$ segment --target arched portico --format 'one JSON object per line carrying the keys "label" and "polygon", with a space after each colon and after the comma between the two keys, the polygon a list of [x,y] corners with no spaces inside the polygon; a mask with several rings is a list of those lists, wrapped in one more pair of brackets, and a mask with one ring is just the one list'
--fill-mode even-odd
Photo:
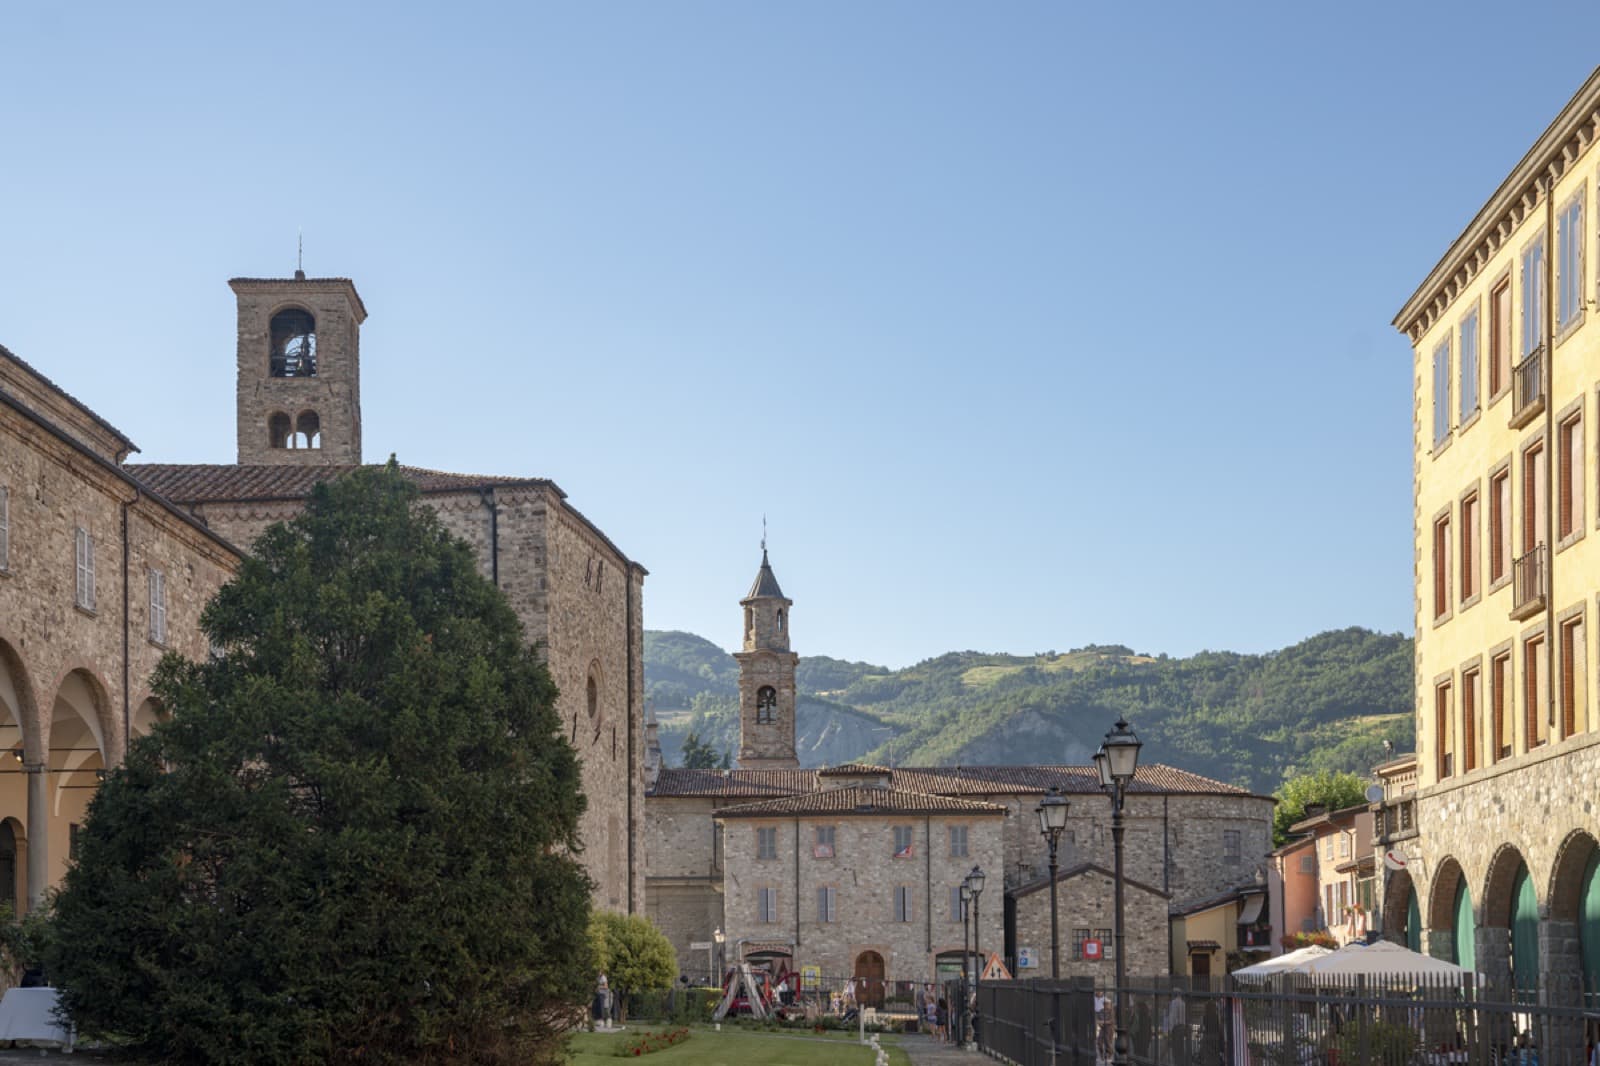
{"label": "arched portico", "polygon": [[1389,871],[1384,893],[1384,902],[1382,916],[1382,931],[1385,938],[1421,952],[1421,918],[1416,890],[1408,870]]}
{"label": "arched portico", "polygon": [[1537,894],[1524,855],[1515,845],[1507,843],[1500,846],[1491,857],[1483,888],[1482,919],[1478,937],[1477,971],[1490,978],[1511,978],[1519,995],[1537,995],[1539,946]]}
{"label": "arched portico", "polygon": [[[37,759],[40,742],[31,732],[38,717],[34,686],[15,648],[4,639],[0,639],[0,817],[11,827],[12,859],[10,898],[20,912],[41,897],[47,883],[45,871],[30,865],[26,841],[33,835],[23,827],[33,827],[34,775],[27,772],[26,762],[31,754]],[[41,825],[45,806],[39,802]],[[0,896],[5,896],[6,886],[0,883]],[[0,869],[0,882],[5,879]]]}
{"label": "arched portico", "polygon": [[[74,837],[85,816],[89,802],[108,763],[108,753],[116,736],[106,686],[87,669],[77,668],[66,674],[57,689],[51,707],[47,738],[48,748],[42,764],[29,766],[29,772],[37,781],[30,782],[29,837],[34,847],[29,882],[30,906],[49,883],[59,879],[73,857]],[[33,792],[42,792],[47,811],[42,826],[34,825]],[[35,885],[36,875],[45,875],[44,883]]]}

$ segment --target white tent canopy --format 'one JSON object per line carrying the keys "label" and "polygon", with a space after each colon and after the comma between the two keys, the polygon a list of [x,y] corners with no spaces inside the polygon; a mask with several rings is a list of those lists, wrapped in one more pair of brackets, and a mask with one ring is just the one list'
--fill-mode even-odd
{"label": "white tent canopy", "polygon": [[1299,968],[1314,959],[1333,954],[1333,949],[1312,945],[1295,950],[1234,971],[1232,977],[1263,978],[1282,973],[1300,972]]}
{"label": "white tent canopy", "polygon": [[1452,963],[1413,951],[1396,943],[1380,940],[1369,945],[1355,944],[1348,945],[1328,955],[1308,962],[1299,972],[1315,975],[1418,976],[1464,976],[1468,971]]}

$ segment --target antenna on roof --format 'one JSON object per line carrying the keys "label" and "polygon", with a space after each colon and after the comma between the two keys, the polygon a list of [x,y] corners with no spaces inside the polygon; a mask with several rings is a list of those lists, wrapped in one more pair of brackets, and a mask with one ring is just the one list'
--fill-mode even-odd
{"label": "antenna on roof", "polygon": [[305,275],[303,269],[303,227],[297,227],[297,266],[295,274],[295,280],[300,281],[305,280]]}
{"label": "antenna on roof", "polygon": [[761,547],[765,555],[767,548],[767,519],[764,513],[762,520],[763,527]]}

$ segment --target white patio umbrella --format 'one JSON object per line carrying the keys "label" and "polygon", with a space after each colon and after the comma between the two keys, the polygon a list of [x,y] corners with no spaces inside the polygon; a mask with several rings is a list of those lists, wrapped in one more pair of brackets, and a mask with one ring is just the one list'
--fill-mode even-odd
{"label": "white patio umbrella", "polygon": [[1325,947],[1313,945],[1294,950],[1235,971],[1230,976],[1249,978],[1264,978],[1283,973],[1300,972],[1300,968],[1315,959],[1333,954],[1333,950]]}
{"label": "white patio umbrella", "polygon": [[1308,961],[1293,972],[1311,975],[1421,976],[1464,976],[1468,971],[1452,963],[1413,951],[1396,943],[1381,940],[1370,944],[1350,944],[1336,951]]}

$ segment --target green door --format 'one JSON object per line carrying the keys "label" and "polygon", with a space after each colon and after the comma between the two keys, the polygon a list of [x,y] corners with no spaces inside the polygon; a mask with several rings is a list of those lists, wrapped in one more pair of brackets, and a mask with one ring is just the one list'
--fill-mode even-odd
{"label": "green door", "polygon": [[1469,890],[1463,878],[1458,884],[1455,898],[1453,932],[1453,962],[1469,971],[1475,971],[1475,927]]}
{"label": "green door", "polygon": [[1600,849],[1591,853],[1585,868],[1581,884],[1579,908],[1579,932],[1583,975],[1585,991],[1591,995],[1600,991]]}
{"label": "green door", "polygon": [[1421,953],[1421,916],[1416,892],[1413,887],[1408,904],[1405,931],[1405,946],[1412,951]]}
{"label": "green door", "polygon": [[1529,997],[1523,1002],[1532,1002],[1537,996],[1539,980],[1539,921],[1534,887],[1525,864],[1520,866],[1512,884],[1512,973],[1514,985],[1520,997]]}

